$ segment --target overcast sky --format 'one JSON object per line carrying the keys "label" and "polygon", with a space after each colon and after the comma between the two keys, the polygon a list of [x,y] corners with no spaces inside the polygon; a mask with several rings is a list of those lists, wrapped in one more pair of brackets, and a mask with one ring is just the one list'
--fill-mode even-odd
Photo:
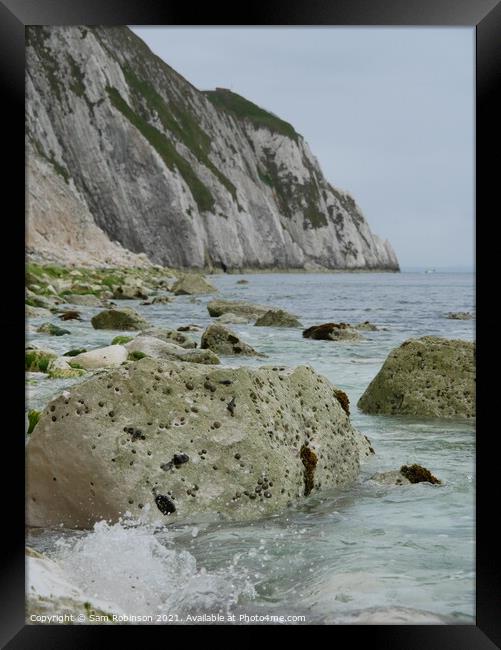
{"label": "overcast sky", "polygon": [[402,266],[473,266],[474,230],[474,28],[201,28],[139,27],[133,29],[152,50],[199,89],[229,88],[290,122],[309,144],[329,182],[353,194],[374,232],[391,241]]}

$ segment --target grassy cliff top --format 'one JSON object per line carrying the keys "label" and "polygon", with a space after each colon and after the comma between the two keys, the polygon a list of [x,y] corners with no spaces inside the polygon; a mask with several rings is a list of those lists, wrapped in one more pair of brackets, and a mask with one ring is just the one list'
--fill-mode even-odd
{"label": "grassy cliff top", "polygon": [[298,135],[292,125],[228,89],[217,88],[219,89],[208,91],[204,91],[205,96],[213,103],[215,107],[233,115],[239,119],[246,119],[253,123],[256,127],[263,127],[286,136],[294,140],[297,140]]}

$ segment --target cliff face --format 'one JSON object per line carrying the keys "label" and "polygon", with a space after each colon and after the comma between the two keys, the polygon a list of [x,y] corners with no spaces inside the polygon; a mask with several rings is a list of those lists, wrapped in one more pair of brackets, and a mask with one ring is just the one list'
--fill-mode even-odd
{"label": "cliff face", "polygon": [[[247,269],[285,268],[370,269],[398,270],[398,262],[390,244],[373,234],[352,197],[328,184],[302,136],[296,133],[292,126],[228,90],[200,92],[156,56],[128,28],[32,27],[27,29],[27,66],[28,250],[40,252],[44,246],[54,257],[71,258],[74,246],[98,251],[95,256],[123,255],[124,249],[145,254],[154,262],[176,267]],[[73,230],[75,234],[61,238],[61,234]]]}

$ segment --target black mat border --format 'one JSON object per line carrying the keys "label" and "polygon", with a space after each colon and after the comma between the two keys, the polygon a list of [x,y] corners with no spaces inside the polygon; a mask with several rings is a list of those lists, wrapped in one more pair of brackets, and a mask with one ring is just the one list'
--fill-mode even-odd
{"label": "black mat border", "polygon": [[[2,407],[2,510],[4,550],[1,555],[0,594],[0,643],[7,648],[98,648],[113,642],[124,632],[131,643],[138,633],[142,642],[147,642],[144,635],[161,633],[166,644],[201,631],[208,643],[221,642],[228,632],[240,633],[239,642],[246,646],[254,645],[257,636],[270,640],[278,633],[283,639],[292,629],[295,638],[318,631],[309,626],[175,628],[139,626],[26,626],[24,622],[24,438],[21,434],[24,421],[24,375],[21,358],[24,353],[24,195],[24,148],[21,143],[24,133],[24,25],[31,25],[252,25],[315,25],[476,26],[477,44],[476,167],[476,223],[488,226],[499,220],[499,158],[501,141],[498,123],[500,108],[496,91],[501,81],[501,3],[497,0],[321,0],[257,3],[245,7],[206,3],[201,6],[155,0],[5,0],[0,3],[0,93],[3,117],[2,127],[3,187],[2,217],[4,280],[8,306],[0,318],[3,347],[5,389]],[[345,637],[352,643],[367,643],[371,648],[467,650],[501,647],[499,543],[494,528],[499,510],[496,487],[499,457],[492,449],[499,430],[495,425],[487,426],[487,416],[479,415],[478,420],[477,455],[477,625],[466,626],[319,626],[335,644]],[[485,229],[477,229],[477,334],[480,368],[487,367],[488,361],[483,359],[481,329],[483,296],[488,294],[482,280],[492,278],[488,264],[496,263],[499,256],[497,241],[484,237]],[[497,403],[490,380],[483,379],[481,371],[477,397],[480,414],[494,411]]]}

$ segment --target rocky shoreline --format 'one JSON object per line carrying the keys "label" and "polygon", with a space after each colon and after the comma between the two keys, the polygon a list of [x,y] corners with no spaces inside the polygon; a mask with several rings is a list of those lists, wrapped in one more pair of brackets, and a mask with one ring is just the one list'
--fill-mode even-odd
{"label": "rocky shoreline", "polygon": [[[62,354],[30,342],[26,351],[26,371],[44,373],[49,379],[66,378],[75,382],[53,398],[41,411],[30,410],[27,416],[28,525],[42,528],[63,524],[65,528],[88,529],[101,520],[119,521],[125,514],[152,522],[189,522],[193,517],[240,521],[260,519],[327,489],[351,485],[359,477],[360,465],[377,453],[369,439],[351,424],[349,398],[343,390],[307,366],[288,368],[267,363],[264,352],[251,346],[224,323],[243,322],[265,332],[286,326],[297,339],[319,338],[335,347],[363,342],[365,333],[386,330],[372,323],[325,323],[304,329],[299,319],[305,316],[269,306],[227,299],[203,276],[160,267],[80,269],[30,264],[26,274],[28,331],[31,318],[47,319],[35,329],[60,342],[81,318],[79,309],[92,309],[91,326],[109,331],[109,344],[88,350],[85,341]],[[439,417],[474,417],[474,344],[431,337],[404,341],[390,356],[357,405],[367,412]],[[207,328],[184,324],[175,329],[154,327],[144,315],[127,306],[133,300],[146,304],[175,303],[179,295],[195,302],[200,295],[210,297],[206,307],[213,321]],[[374,481],[399,488],[421,481],[441,483],[427,470],[414,463],[412,479],[402,469],[372,476]],[[235,367],[233,359],[248,354],[264,358],[259,367]],[[465,360],[464,382],[457,386],[458,358]],[[399,368],[390,372],[390,385],[385,385],[388,363]],[[392,407],[383,407],[382,394]]]}

